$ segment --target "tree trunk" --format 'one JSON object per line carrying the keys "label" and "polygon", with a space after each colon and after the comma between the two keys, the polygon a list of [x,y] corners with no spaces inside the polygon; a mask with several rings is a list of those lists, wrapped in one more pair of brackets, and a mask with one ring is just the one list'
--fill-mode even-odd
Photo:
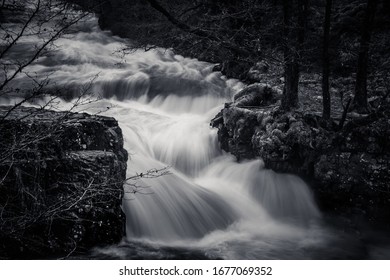
{"label": "tree trunk", "polygon": [[285,42],[284,43],[284,85],[282,103],[282,108],[287,111],[294,107],[298,104],[298,95],[296,79],[296,75],[294,75],[297,69],[294,52],[295,53],[296,51],[291,43],[292,9],[291,0],[284,0],[283,2],[284,38]]}
{"label": "tree trunk", "polygon": [[330,21],[332,5],[332,0],[326,0],[325,16],[324,23],[323,47],[323,59],[322,84],[323,106],[323,114],[322,116],[324,120],[329,120],[331,111],[330,104],[329,81],[330,68],[329,53],[329,41],[330,25]]}
{"label": "tree trunk", "polygon": [[293,29],[294,24],[293,19],[293,6],[294,1],[288,0],[284,0],[283,3],[284,25],[284,36],[285,40],[284,45],[284,76],[285,82],[283,92],[282,105],[282,109],[288,111],[292,109],[298,107],[298,88],[300,72],[300,65],[299,58],[303,48],[306,21],[307,21],[308,0],[298,0],[298,4],[296,8],[298,12],[297,28]]}
{"label": "tree trunk", "polygon": [[378,0],[367,0],[367,5],[365,17],[362,27],[361,32],[361,36],[359,53],[358,60],[356,80],[355,89],[355,94],[353,104],[353,109],[359,112],[364,113],[368,111],[367,92],[367,81],[369,58],[369,46],[376,8]]}

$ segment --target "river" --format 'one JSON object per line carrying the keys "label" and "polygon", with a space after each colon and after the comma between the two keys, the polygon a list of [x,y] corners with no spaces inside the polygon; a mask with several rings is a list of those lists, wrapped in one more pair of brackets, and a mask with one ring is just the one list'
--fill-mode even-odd
{"label": "river", "polygon": [[[108,248],[96,248],[93,254],[99,258],[195,258],[240,259],[308,259],[369,258],[367,251],[358,238],[328,226],[316,204],[309,187],[298,177],[286,174],[277,174],[271,170],[265,170],[261,159],[237,163],[235,158],[220,149],[217,139],[217,131],[209,126],[209,122],[232,96],[245,86],[238,81],[226,79],[221,73],[212,71],[212,64],[174,54],[171,50],[155,49],[148,51],[136,50],[124,55],[118,51],[129,42],[100,29],[95,17],[91,16],[76,26],[77,32],[66,35],[56,41],[57,49],[41,57],[29,67],[29,71],[35,73],[39,78],[50,77],[50,90],[65,89],[66,98],[55,105],[59,110],[71,107],[80,89],[88,88],[94,96],[99,96],[98,100],[88,104],[77,106],[77,110],[115,117],[119,121],[129,156],[127,176],[144,173],[152,169],[168,168],[169,173],[155,178],[141,178],[135,182],[137,191],[133,194],[134,186],[125,186],[123,209],[126,215],[126,235],[122,243]],[[29,40],[21,43],[15,56],[21,55],[31,47]],[[22,76],[14,81],[20,86],[29,87],[29,80]]]}

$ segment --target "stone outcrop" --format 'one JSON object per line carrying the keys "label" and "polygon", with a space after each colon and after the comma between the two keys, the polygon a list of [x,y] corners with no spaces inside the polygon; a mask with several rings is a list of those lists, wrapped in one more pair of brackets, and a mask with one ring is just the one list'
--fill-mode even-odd
{"label": "stone outcrop", "polygon": [[[234,103],[225,103],[225,107],[211,122],[211,126],[218,128],[218,138],[223,149],[232,153],[239,159],[248,159],[256,157],[256,152],[253,146],[252,141],[256,129],[267,117],[274,107],[273,105],[280,101],[281,92],[265,84],[252,84],[239,92],[233,97]],[[264,109],[269,106],[272,106],[270,109]]]}
{"label": "stone outcrop", "polygon": [[[269,106],[271,102],[260,101],[252,96],[263,97],[263,87],[258,86],[250,87],[236,95],[235,102],[226,104],[224,109],[211,121],[211,125],[218,128],[218,136],[222,149],[235,155],[239,160],[259,157],[263,159],[266,167],[276,171],[297,174],[309,182],[314,191],[322,209],[338,213],[358,215],[362,216],[374,223],[381,224],[386,224],[390,218],[390,175],[388,171],[390,167],[390,106],[383,106],[371,115],[350,117],[342,129],[337,131],[337,123],[324,126],[319,115],[305,111],[281,112],[279,106]],[[272,100],[277,104],[277,97],[280,93],[274,92],[274,97],[267,99]],[[245,109],[241,105],[241,100],[245,100]]]}
{"label": "stone outcrop", "polygon": [[125,221],[121,208],[121,199],[123,195],[123,184],[126,174],[127,151],[123,149],[122,133],[115,118],[76,113],[58,112],[21,107],[15,110],[4,119],[5,114],[9,111],[10,107],[0,107],[0,206],[1,210],[0,227],[0,258],[17,259],[66,257],[71,254],[83,253],[95,246],[118,243],[124,235]]}

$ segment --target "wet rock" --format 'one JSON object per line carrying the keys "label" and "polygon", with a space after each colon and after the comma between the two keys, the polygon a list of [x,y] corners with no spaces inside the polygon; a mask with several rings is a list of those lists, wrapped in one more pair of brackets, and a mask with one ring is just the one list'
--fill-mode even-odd
{"label": "wet rock", "polygon": [[223,68],[223,66],[220,62],[219,64],[214,65],[212,69],[213,72],[221,72]]}
{"label": "wet rock", "polygon": [[276,103],[281,97],[282,93],[276,89],[266,84],[257,83],[246,87],[235,95],[234,98],[235,106],[240,107],[259,107],[268,106]]}
{"label": "wet rock", "polygon": [[324,125],[319,115],[314,113],[298,111],[292,112],[282,112],[276,107],[239,108],[241,104],[259,104],[256,100],[266,86],[256,84],[246,88],[235,96],[233,104],[228,108],[224,108],[218,115],[218,136],[222,149],[235,155],[239,160],[247,158],[259,157],[263,159],[266,167],[279,172],[286,172],[296,174],[309,181],[323,210],[331,211],[339,213],[360,213],[371,222],[378,224],[386,224],[390,216],[390,193],[389,184],[390,176],[388,171],[390,167],[390,124],[388,120],[390,115],[390,107],[383,107],[374,114],[357,119],[353,118],[348,121],[342,131],[335,130],[336,124]]}
{"label": "wet rock", "polygon": [[253,158],[255,155],[251,144],[252,136],[257,124],[257,115],[249,110],[241,108],[235,106],[231,106],[222,110],[220,114],[212,121],[212,126],[219,128],[218,134],[223,150],[232,151],[236,155],[238,159]]}
{"label": "wet rock", "polygon": [[[1,184],[0,189],[0,206],[3,214],[1,227],[0,258],[50,258],[65,257],[70,254],[82,253],[98,245],[114,244],[120,241],[124,235],[125,220],[121,208],[121,201],[126,173],[127,152],[123,148],[122,132],[114,118],[59,112],[20,107],[0,123],[2,134],[0,140],[0,153],[3,157],[0,163]],[[4,115],[10,108],[0,106],[0,115]]]}
{"label": "wet rock", "polygon": [[250,66],[248,62],[241,61],[239,62],[235,60],[226,60],[221,63],[217,64],[213,67],[212,71],[219,71],[224,75],[228,77],[235,77],[241,79],[245,79],[247,75],[248,70]]}

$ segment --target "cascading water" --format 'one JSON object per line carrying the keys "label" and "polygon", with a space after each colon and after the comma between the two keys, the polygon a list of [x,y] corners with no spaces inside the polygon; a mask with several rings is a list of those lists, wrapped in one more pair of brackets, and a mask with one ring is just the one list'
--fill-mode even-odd
{"label": "cascading water", "polygon": [[[222,152],[218,145],[216,131],[209,127],[209,121],[221,108],[243,85],[238,81],[225,79],[219,72],[212,72],[212,64],[176,55],[171,51],[158,49],[147,52],[139,50],[121,57],[115,52],[122,48],[125,41],[99,29],[96,18],[92,17],[78,27],[77,33],[63,37],[56,42],[59,47],[57,51],[39,58],[28,70],[41,77],[49,76],[54,88],[67,88],[68,100],[75,96],[80,87],[92,83],[93,92],[105,98],[82,108],[89,113],[106,112],[102,113],[114,117],[119,121],[125,140],[125,148],[129,151],[128,176],[141,173],[153,168],[159,169],[170,165],[170,174],[152,179],[141,178],[137,183],[140,193],[124,195],[123,206],[127,219],[127,240],[144,244],[201,249],[208,257],[237,258],[307,258],[304,252],[307,246],[321,246],[326,243],[325,230],[319,225],[320,213],[306,184],[296,176],[276,174],[272,171],[263,169],[262,160],[256,160],[237,163],[233,157]],[[27,41],[17,49],[22,53],[30,47]],[[72,102],[62,101],[62,109],[72,106]],[[23,77],[14,82],[28,86]]]}

